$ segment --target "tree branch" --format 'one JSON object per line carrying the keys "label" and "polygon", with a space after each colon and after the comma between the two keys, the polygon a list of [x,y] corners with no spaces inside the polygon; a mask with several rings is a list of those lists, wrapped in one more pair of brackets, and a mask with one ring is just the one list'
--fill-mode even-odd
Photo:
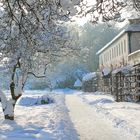
{"label": "tree branch", "polygon": [[45,75],[39,76],[32,72],[28,72],[28,75],[32,75],[37,78],[45,78],[46,76]]}

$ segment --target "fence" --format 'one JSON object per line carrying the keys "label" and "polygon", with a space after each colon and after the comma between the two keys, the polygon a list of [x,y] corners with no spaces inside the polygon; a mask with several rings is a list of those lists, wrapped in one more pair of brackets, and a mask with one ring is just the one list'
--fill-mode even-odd
{"label": "fence", "polygon": [[96,92],[97,91],[99,86],[98,85],[99,81],[98,83],[98,77],[94,77],[96,78],[92,78],[91,80],[85,81],[82,83],[82,90],[86,92]]}
{"label": "fence", "polygon": [[121,71],[116,72],[118,73],[112,73],[110,76],[106,77],[101,77],[100,75],[99,82],[99,89],[102,91],[111,93],[115,97],[116,101],[133,101],[135,102],[140,101],[140,64],[138,64],[134,66],[128,71],[130,72],[124,73]]}

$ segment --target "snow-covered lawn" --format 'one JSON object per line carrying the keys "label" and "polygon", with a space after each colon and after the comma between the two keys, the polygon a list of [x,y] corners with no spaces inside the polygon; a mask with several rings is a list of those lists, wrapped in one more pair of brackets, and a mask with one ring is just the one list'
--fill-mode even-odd
{"label": "snow-covered lawn", "polygon": [[69,117],[67,107],[66,109],[65,102],[65,96],[62,92],[62,94],[52,93],[48,95],[53,99],[54,99],[54,103],[42,105],[34,105],[36,98],[38,101],[38,97],[48,94],[46,91],[36,91],[34,92],[28,91],[28,94],[23,95],[23,96],[16,107],[15,112],[15,120],[14,122],[10,121],[4,121],[2,111],[0,111],[0,140],[78,140],[77,136],[76,131],[73,126]]}
{"label": "snow-covered lawn", "polygon": [[84,102],[83,102],[81,98],[75,94],[71,95],[66,95],[66,103],[69,109],[69,113],[76,129],[79,135],[79,139],[82,140],[137,140],[137,138],[133,135],[129,133],[123,129],[114,127],[113,123],[110,121],[106,119],[97,113],[96,110],[89,105]]}
{"label": "snow-covered lawn", "polygon": [[[15,110],[15,121],[8,121],[3,119],[3,114],[1,109],[0,114],[0,140],[62,140],[115,140],[140,140],[140,104],[125,102],[121,102],[119,103],[115,102],[112,96],[97,92],[95,93],[85,93],[81,91],[78,91],[66,89],[61,90],[59,89],[51,92],[47,91],[26,91],[20,100],[19,100]],[[44,99],[50,98],[51,103],[40,105],[42,97]]]}
{"label": "snow-covered lawn", "polygon": [[126,102],[115,102],[112,96],[110,95],[105,94],[97,92],[95,93],[82,93],[78,95],[83,99],[84,103],[85,102],[89,105],[93,107],[99,114],[100,115],[108,120],[111,120],[114,125],[114,127],[118,127],[124,129],[130,133],[134,135],[139,139],[140,139],[140,104],[136,103]]}

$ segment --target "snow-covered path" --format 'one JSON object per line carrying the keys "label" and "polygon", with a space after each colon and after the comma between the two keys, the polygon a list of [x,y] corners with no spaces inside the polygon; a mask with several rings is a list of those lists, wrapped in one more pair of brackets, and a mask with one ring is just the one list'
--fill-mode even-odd
{"label": "snow-covered path", "polygon": [[69,94],[64,98],[66,99],[65,101],[67,106],[69,110],[69,114],[77,132],[79,135],[80,140],[136,140],[136,137],[135,137],[128,133],[123,129],[119,128],[115,128],[111,122],[111,121],[108,120],[99,115],[92,107],[87,104],[83,102],[81,98],[74,94]]}

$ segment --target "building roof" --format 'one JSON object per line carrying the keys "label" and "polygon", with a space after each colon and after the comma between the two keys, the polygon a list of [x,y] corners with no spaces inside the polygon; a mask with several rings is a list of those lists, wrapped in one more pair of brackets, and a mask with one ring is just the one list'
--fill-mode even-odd
{"label": "building roof", "polygon": [[127,55],[129,56],[136,55],[134,54],[140,53],[140,49],[136,51],[131,53],[132,54]]}
{"label": "building roof", "polygon": [[74,87],[82,87],[82,83],[81,80],[77,79],[74,84]]}
{"label": "building roof", "polygon": [[115,37],[101,49],[96,53],[98,55],[104,51],[106,49],[118,39],[125,33],[128,32],[140,32],[140,24],[132,24],[125,27],[127,28],[124,29]]}
{"label": "building roof", "polygon": [[85,81],[83,82],[91,80],[97,76],[96,72],[89,72],[91,73],[87,73],[82,79],[82,81]]}

